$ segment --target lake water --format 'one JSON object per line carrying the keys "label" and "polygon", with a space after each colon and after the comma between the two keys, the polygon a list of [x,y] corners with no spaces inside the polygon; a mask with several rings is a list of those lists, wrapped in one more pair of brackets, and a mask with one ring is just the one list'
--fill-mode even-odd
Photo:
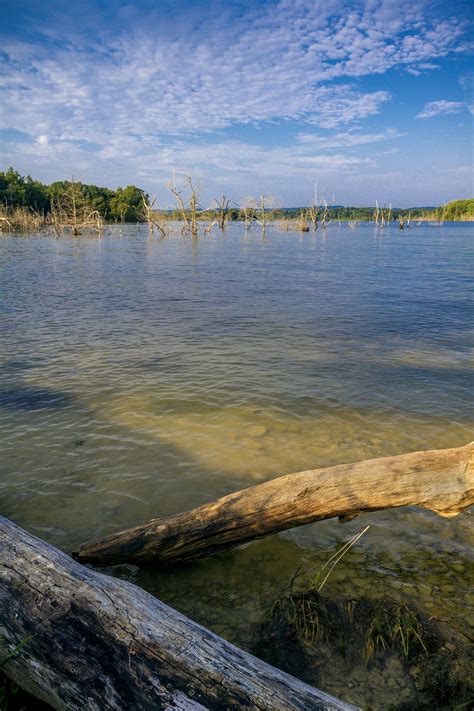
{"label": "lake water", "polygon": [[[79,543],[157,517],[188,509],[224,494],[288,472],[422,449],[460,446],[472,440],[472,290],[473,224],[420,225],[401,232],[394,224],[382,231],[364,223],[352,230],[344,223],[306,235],[270,228],[265,236],[232,223],[224,235],[215,232],[193,241],[176,233],[165,239],[150,238],[145,226],[112,227],[100,239],[94,236],[57,239],[43,234],[0,237],[1,300],[0,427],[2,442],[0,504],[3,515],[68,552]],[[286,586],[303,555],[314,566],[327,560],[341,543],[368,524],[372,526],[334,571],[325,588],[329,595],[394,595],[417,601],[425,612],[449,618],[463,627],[472,623],[472,512],[447,520],[422,510],[403,509],[362,516],[347,524],[326,521],[272,537],[205,561],[168,571],[121,566],[110,572],[132,579],[165,601],[245,648],[252,648],[256,629],[277,590]],[[346,680],[328,671],[319,686],[354,703],[379,705],[384,692],[370,676],[347,689]]]}

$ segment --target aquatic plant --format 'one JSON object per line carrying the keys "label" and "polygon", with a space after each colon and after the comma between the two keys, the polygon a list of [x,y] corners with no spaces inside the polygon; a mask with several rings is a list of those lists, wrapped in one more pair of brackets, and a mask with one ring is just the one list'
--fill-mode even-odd
{"label": "aquatic plant", "polygon": [[[321,591],[336,566],[348,552],[371,527],[367,525],[363,530],[353,536],[342,546],[321,566],[317,566],[307,569],[304,562],[297,568],[290,582],[289,591],[274,603],[271,612],[272,616],[282,615],[293,628],[297,636],[311,643],[316,643],[320,641],[323,634],[327,637],[339,636],[340,620],[343,610],[320,597]],[[295,589],[298,583],[299,592]],[[354,608],[350,607],[350,615]]]}
{"label": "aquatic plant", "polygon": [[423,639],[423,630],[418,615],[405,604],[393,605],[382,602],[374,605],[373,611],[365,638],[365,658],[368,662],[376,653],[385,651],[394,647],[402,651],[405,658],[423,652],[427,655],[427,649]]}
{"label": "aquatic plant", "polygon": [[[367,525],[363,530],[348,539],[348,541],[344,544],[321,566],[315,566],[309,569],[306,569],[303,562],[297,569],[290,583],[290,592],[292,592],[297,579],[303,577],[306,590],[321,592],[322,588],[337,565],[347,553],[369,529],[371,525]],[[321,583],[320,580],[322,575],[327,568],[329,568]]]}

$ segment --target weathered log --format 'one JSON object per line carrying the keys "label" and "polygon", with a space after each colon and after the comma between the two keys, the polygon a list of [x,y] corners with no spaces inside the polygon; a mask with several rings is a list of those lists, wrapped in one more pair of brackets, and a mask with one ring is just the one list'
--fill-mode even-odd
{"label": "weathered log", "polygon": [[449,518],[474,502],[474,443],[458,448],[417,452],[289,474],[231,494],[192,510],[162,519],[154,519],[144,524],[81,545],[72,555],[80,561],[101,564],[153,561],[157,565],[169,565],[207,556],[263,536],[320,520],[338,516],[342,519],[365,512],[411,505],[423,506]]}
{"label": "weathered log", "polygon": [[133,584],[89,570],[51,546],[28,534],[4,518],[0,518],[0,660],[2,671],[24,689],[55,708],[70,711],[146,710],[249,709],[274,711],[305,710],[349,710],[357,708],[338,700],[278,670],[236,647],[177,612]]}

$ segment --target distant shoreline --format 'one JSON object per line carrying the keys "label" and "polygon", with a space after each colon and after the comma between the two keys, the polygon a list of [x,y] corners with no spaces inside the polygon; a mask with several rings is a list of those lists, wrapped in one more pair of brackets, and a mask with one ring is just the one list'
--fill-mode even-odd
{"label": "distant shoreline", "polygon": [[173,209],[159,209],[147,193],[139,187],[132,185],[114,190],[84,183],[74,179],[54,182],[46,185],[28,176],[23,176],[12,167],[5,172],[0,172],[0,231],[27,230],[49,225],[61,230],[69,226],[75,235],[83,228],[102,229],[103,224],[147,223],[160,230],[160,224],[172,221],[183,221],[187,229],[194,233],[198,223],[209,222],[224,229],[227,222],[245,221],[247,226],[257,221],[264,228],[269,221],[293,222],[301,232],[336,221],[352,222],[371,221],[383,225],[395,221],[405,224],[411,221],[451,222],[474,220],[474,198],[455,200],[439,207],[428,206],[405,208],[394,208],[388,201],[374,206],[358,207],[331,204],[315,195],[311,203],[300,207],[279,207],[276,199],[268,194],[240,199],[239,203],[224,195],[214,199],[208,207],[201,204],[199,185],[194,183],[191,176],[187,176],[182,187],[171,181],[166,185],[177,206]]}

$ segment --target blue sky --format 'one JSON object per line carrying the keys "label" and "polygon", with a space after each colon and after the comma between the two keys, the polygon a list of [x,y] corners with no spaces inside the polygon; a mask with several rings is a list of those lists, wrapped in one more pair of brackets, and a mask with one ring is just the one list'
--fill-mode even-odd
{"label": "blue sky", "polygon": [[178,180],[188,172],[200,180],[204,202],[224,192],[238,202],[245,196],[271,192],[283,206],[307,204],[318,181],[320,193],[340,204],[432,205],[472,195],[472,145],[473,69],[470,59],[470,3],[460,0],[446,2],[391,0],[225,0],[139,0],[130,3],[111,0],[59,1],[0,0],[2,21],[0,55],[2,77],[0,139],[1,169],[11,165],[46,182],[71,177],[112,187],[134,183],[157,195],[159,205],[170,205],[164,183],[175,172]]}

